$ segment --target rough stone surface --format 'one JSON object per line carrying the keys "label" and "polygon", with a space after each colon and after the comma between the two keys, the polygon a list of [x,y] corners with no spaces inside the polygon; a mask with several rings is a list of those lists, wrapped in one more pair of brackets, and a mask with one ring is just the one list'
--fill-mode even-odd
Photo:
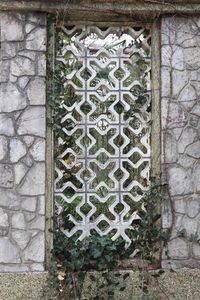
{"label": "rough stone surface", "polygon": [[23,30],[23,24],[19,21],[13,16],[8,14],[3,14],[3,16],[1,19],[1,37],[4,42],[4,40],[9,41],[23,41],[24,37]]}
{"label": "rough stone surface", "polygon": [[46,108],[38,106],[40,107],[30,107],[26,110],[24,112],[20,117],[19,121],[18,122],[18,134],[21,135],[27,134],[31,134],[36,136],[45,137],[45,109]]}
{"label": "rough stone surface", "polygon": [[200,141],[198,141],[193,144],[188,146],[186,150],[186,153],[190,156],[196,158],[200,158]]}
{"label": "rough stone surface", "polygon": [[24,252],[25,260],[27,261],[44,262],[44,234],[41,233],[34,237],[27,247]]}
{"label": "rough stone surface", "polygon": [[[44,241],[45,221],[44,217],[45,181],[45,156],[46,146],[45,141],[46,97],[45,93],[46,87],[46,29],[45,14],[35,13],[31,14],[27,13],[19,13],[5,12],[0,14],[1,23],[0,76],[0,189],[0,272],[44,271]],[[25,253],[28,258],[28,264],[25,263]]]}
{"label": "rough stone surface", "polygon": [[13,228],[22,229],[26,229],[26,224],[24,216],[24,214],[20,212],[15,212],[12,217],[11,224]]}
{"label": "rough stone surface", "polygon": [[[19,193],[23,195],[37,195],[44,194],[45,192],[45,164],[43,163],[35,163],[37,164],[33,165],[27,174],[26,179],[20,186],[18,189]],[[31,190],[30,188],[31,186]]]}
{"label": "rough stone surface", "polygon": [[7,139],[3,136],[0,136],[0,161],[4,159],[7,153],[8,147]]}
{"label": "rough stone surface", "polygon": [[178,143],[178,152],[180,153],[184,153],[186,146],[187,146],[193,142],[194,142],[195,139],[197,139],[197,131],[192,127],[186,127],[183,131]]}
{"label": "rough stone surface", "polygon": [[186,211],[189,218],[193,218],[197,216],[200,210],[200,204],[199,199],[195,200],[188,200],[187,205],[187,209]]}
{"label": "rough stone surface", "polygon": [[185,126],[187,122],[187,114],[183,109],[183,108],[176,103],[173,103],[173,102],[169,104],[168,122],[168,127],[171,128],[176,128]]}
{"label": "rough stone surface", "polygon": [[4,84],[1,88],[1,99],[0,112],[12,112],[12,111],[24,109],[26,106],[26,99],[23,93],[20,93],[16,86],[12,83],[11,82]]}
{"label": "rough stone surface", "polygon": [[45,220],[44,216],[40,216],[36,217],[31,223],[30,221],[30,228],[33,229],[44,230],[45,224]]}
{"label": "rough stone surface", "polygon": [[28,78],[30,77],[24,76],[20,77],[18,80],[18,84],[21,89],[24,89],[27,85],[30,79]]}
{"label": "rough stone surface", "polygon": [[166,133],[165,138],[165,159],[166,163],[171,163],[176,162],[177,158],[177,150],[176,141],[175,136],[170,133]]}
{"label": "rough stone surface", "polygon": [[8,237],[0,237],[0,246],[1,244],[0,251],[0,263],[19,263],[20,261],[19,252],[18,254],[17,247],[15,246],[10,242]]}
{"label": "rough stone surface", "polygon": [[12,118],[8,116],[5,114],[0,114],[0,134],[2,134],[8,136],[13,136],[15,131],[13,122]]}
{"label": "rough stone surface", "polygon": [[11,188],[13,187],[14,177],[13,170],[11,166],[9,165],[4,164],[0,164],[0,175],[1,173],[0,182],[0,187]]}
{"label": "rough stone surface", "polygon": [[16,192],[13,190],[8,189],[0,188],[0,196],[1,194],[0,201],[0,206],[10,209],[19,209],[20,201],[20,200]]}
{"label": "rough stone surface", "polygon": [[193,179],[195,186],[195,191],[199,193],[200,191],[200,163],[196,163],[198,164],[194,164],[193,171]]}
{"label": "rough stone surface", "polygon": [[25,164],[21,163],[17,164],[16,163],[14,167],[15,177],[15,184],[18,185],[24,177],[29,169]]}
{"label": "rough stone surface", "polygon": [[17,57],[11,61],[11,74],[15,76],[33,75],[35,74],[35,68],[34,64],[29,58],[21,57]]}
{"label": "rough stone surface", "polygon": [[35,142],[30,150],[30,153],[35,161],[44,161],[45,159],[45,143],[44,139],[37,139],[36,142]]}
{"label": "rough stone surface", "polygon": [[39,204],[39,208],[38,213],[42,215],[46,214],[45,213],[45,197],[43,196],[39,196],[39,200],[38,198]]}
{"label": "rough stone surface", "polygon": [[19,139],[15,138],[10,141],[10,159],[12,163],[18,162],[26,153],[26,147],[24,143]]}
{"label": "rough stone surface", "polygon": [[172,196],[177,195],[182,195],[189,194],[193,192],[193,186],[192,181],[190,177],[187,172],[183,168],[177,167],[171,167],[173,168],[169,168],[168,172],[169,182],[169,186],[170,192]]}
{"label": "rough stone surface", "polygon": [[37,202],[37,198],[35,197],[25,197],[27,198],[23,198],[21,206],[23,210],[25,210],[33,212],[36,210]]}
{"label": "rough stone surface", "polygon": [[38,28],[29,34],[28,35],[26,41],[26,49],[30,50],[45,51],[46,49],[46,32],[45,28]]}
{"label": "rough stone surface", "polygon": [[17,230],[13,230],[12,233],[12,238],[19,246],[22,250],[25,248],[30,240],[30,235],[27,231]]}
{"label": "rough stone surface", "polygon": [[29,83],[28,89],[27,91],[29,100],[31,105],[44,105],[45,103],[46,98],[45,93],[45,83],[44,79],[38,78],[35,79]]}
{"label": "rough stone surface", "polygon": [[174,239],[168,243],[168,248],[172,259],[184,259],[188,258],[188,249],[187,242],[180,238],[175,238],[177,239]]}
{"label": "rough stone surface", "polygon": [[200,245],[196,243],[194,243],[193,246],[193,254],[194,258],[199,259],[200,259]]}
{"label": "rough stone surface", "polygon": [[200,116],[200,106],[198,102],[193,108],[192,110],[192,114],[197,115],[199,118]]}
{"label": "rough stone surface", "polygon": [[0,83],[5,82],[7,82],[9,78],[9,74],[10,62],[7,60],[1,60],[0,63],[0,71],[1,69],[0,78]]}
{"label": "rough stone surface", "polygon": [[0,208],[0,227],[8,227],[9,225],[8,218],[8,214],[4,212],[2,208]]}

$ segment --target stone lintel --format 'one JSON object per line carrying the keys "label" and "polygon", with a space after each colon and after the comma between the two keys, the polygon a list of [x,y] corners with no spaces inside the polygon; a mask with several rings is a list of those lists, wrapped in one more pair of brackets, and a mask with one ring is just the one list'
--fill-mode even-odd
{"label": "stone lintel", "polygon": [[[0,5],[0,10],[35,11],[40,11],[52,13],[57,13],[59,12],[64,14],[68,20],[80,20],[80,16],[83,21],[112,21],[128,21],[126,22],[135,21],[139,18],[147,21],[151,20],[160,15],[177,13],[192,14],[200,12],[200,0],[194,0],[189,2],[184,0],[168,1],[139,0],[139,1],[134,0],[132,1],[128,0],[122,1],[117,0],[115,1],[111,0],[107,1],[103,0],[92,1],[86,0],[73,1],[59,0],[54,1],[52,0],[42,0],[44,1],[32,0],[19,1],[13,0],[14,1],[1,0]],[[147,16],[150,20],[145,20]]]}

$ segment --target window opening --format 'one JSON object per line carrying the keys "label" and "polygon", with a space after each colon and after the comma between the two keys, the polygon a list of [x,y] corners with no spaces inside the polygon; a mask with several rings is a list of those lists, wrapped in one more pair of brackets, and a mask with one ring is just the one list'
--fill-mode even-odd
{"label": "window opening", "polygon": [[139,218],[138,208],[142,206],[142,195],[148,189],[149,183],[150,157],[151,89],[151,83],[150,79],[151,65],[150,30],[142,27],[111,27],[81,26],[62,26],[57,34],[58,46],[56,57],[56,71],[58,68],[62,89],[57,102],[60,121],[60,129],[56,131],[55,142],[56,159],[55,164],[56,177],[55,182],[55,198],[58,215],[65,207],[69,218],[68,227],[63,229],[68,238],[74,235],[82,239],[90,234],[109,235],[114,240],[121,236],[125,241],[130,242],[129,231],[132,223]]}

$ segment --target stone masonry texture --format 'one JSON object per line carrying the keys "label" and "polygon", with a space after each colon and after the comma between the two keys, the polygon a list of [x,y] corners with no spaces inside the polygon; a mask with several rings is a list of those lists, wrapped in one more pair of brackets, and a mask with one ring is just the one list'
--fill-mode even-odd
{"label": "stone masonry texture", "polygon": [[45,107],[46,97],[46,85],[45,81],[46,73],[46,18],[45,14],[36,13],[32,14],[28,13],[0,13],[0,20],[1,33],[0,88],[0,272],[37,271],[44,271],[45,244],[45,167],[45,161],[46,111]]}
{"label": "stone masonry texture", "polygon": [[166,184],[166,191],[162,200],[162,224],[164,229],[168,230],[169,234],[169,241],[168,246],[163,248],[163,267],[171,266],[176,268],[185,267],[200,267],[200,247],[198,241],[200,238],[200,17],[174,17],[163,17],[161,29],[161,103],[162,137],[162,179],[164,184]]}

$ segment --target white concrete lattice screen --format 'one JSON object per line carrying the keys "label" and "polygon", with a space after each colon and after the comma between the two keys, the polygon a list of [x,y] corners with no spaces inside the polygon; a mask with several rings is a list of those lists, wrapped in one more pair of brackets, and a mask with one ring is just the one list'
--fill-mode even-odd
{"label": "white concrete lattice screen", "polygon": [[72,226],[64,232],[69,237],[76,234],[81,239],[96,231],[100,235],[110,234],[114,240],[120,236],[129,243],[130,239],[128,230],[132,222],[140,217],[137,212],[137,204],[142,205],[142,193],[148,189],[149,183],[150,155],[150,121],[151,117],[150,108],[151,99],[150,82],[151,57],[150,46],[150,31],[144,28],[118,27],[100,28],[92,26],[81,26],[67,27],[63,26],[59,34],[61,46],[57,53],[57,64],[62,70],[60,74],[65,88],[64,92],[60,97],[60,109],[64,112],[61,122],[62,129],[56,136],[56,147],[58,154],[56,161],[55,195],[57,206],[61,211],[63,207],[69,206],[69,220]]}

